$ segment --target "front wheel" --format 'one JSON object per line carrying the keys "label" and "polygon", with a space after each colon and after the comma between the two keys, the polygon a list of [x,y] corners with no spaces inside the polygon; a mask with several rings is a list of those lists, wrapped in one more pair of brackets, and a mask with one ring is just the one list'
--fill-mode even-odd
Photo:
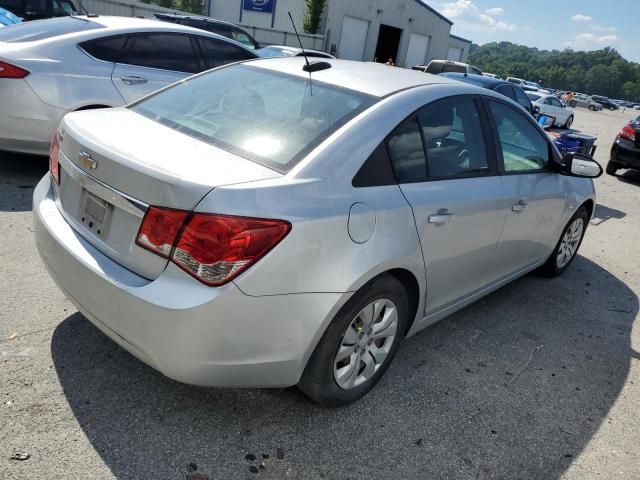
{"label": "front wheel", "polygon": [[370,282],[355,293],[330,323],[308,362],[298,386],[311,399],[324,406],[335,407],[346,405],[359,399],[371,390],[386,371],[397,351],[407,329],[409,318],[407,294],[402,284],[391,275],[383,275]]}
{"label": "front wheel", "polygon": [[595,111],[596,109],[596,107],[592,105],[591,105],[588,107],[590,111]]}
{"label": "front wheel", "polygon": [[573,116],[569,116],[569,117],[565,123],[564,128],[566,129],[570,129],[573,123],[574,119],[574,117]]}
{"label": "front wheel", "polygon": [[584,237],[589,219],[588,211],[585,206],[581,206],[565,227],[559,241],[558,242],[547,262],[541,268],[541,272],[545,275],[551,277],[557,276],[561,274],[568,268],[575,258]]}
{"label": "front wheel", "polygon": [[615,163],[610,160],[607,164],[606,167],[606,173],[610,175],[615,175],[617,171],[620,167]]}

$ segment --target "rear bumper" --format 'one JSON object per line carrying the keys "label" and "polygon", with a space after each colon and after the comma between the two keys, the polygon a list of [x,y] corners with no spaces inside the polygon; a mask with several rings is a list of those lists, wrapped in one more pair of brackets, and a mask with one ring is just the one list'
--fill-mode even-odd
{"label": "rear bumper", "polygon": [[617,139],[612,148],[610,160],[616,164],[620,165],[621,168],[627,168],[640,170],[640,149],[636,148],[631,142],[623,139]]}
{"label": "rear bumper", "polygon": [[41,101],[23,79],[0,79],[0,109],[2,113],[0,117],[0,150],[41,155],[47,155],[52,135],[63,117],[67,112],[66,110],[48,105]]}
{"label": "rear bumper", "polygon": [[344,295],[336,293],[283,295],[256,297],[246,296],[233,283],[217,288],[206,287],[193,279],[172,264],[153,282],[142,278],[109,259],[78,235],[62,217],[53,199],[49,175],[40,181],[34,192],[34,226],[37,248],[53,279],[86,318],[117,343],[138,358],[167,376],[181,382],[205,386],[238,387],[282,387],[297,384],[309,356]]}

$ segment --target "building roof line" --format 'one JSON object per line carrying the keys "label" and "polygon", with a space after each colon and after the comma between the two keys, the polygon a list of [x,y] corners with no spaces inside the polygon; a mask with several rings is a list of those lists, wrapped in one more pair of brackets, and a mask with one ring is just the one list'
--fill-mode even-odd
{"label": "building roof line", "polygon": [[424,0],[415,0],[416,2],[437,16],[451,25],[453,25],[453,22],[435,9],[427,4],[426,4]]}
{"label": "building roof line", "polygon": [[472,42],[472,41],[452,34],[450,34],[450,37],[457,40],[463,41],[463,42],[471,44]]}

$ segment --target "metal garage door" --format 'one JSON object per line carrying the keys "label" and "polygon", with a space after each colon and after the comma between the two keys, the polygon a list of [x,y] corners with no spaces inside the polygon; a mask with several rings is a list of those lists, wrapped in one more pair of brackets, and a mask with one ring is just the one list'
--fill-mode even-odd
{"label": "metal garage door", "polygon": [[414,33],[413,32],[410,36],[406,59],[405,63],[405,67],[410,68],[415,65],[424,64],[428,50],[430,38],[426,36]]}
{"label": "metal garage door", "polygon": [[448,60],[460,62],[462,58],[463,53],[463,49],[455,47],[450,47],[448,53]]}
{"label": "metal garage door", "polygon": [[367,21],[352,17],[344,16],[339,49],[338,54],[341,59],[355,60],[362,61],[364,57],[364,51],[367,38],[369,23]]}

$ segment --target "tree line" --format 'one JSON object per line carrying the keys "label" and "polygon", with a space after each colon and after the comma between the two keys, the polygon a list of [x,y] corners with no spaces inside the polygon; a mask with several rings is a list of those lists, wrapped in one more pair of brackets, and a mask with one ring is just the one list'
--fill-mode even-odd
{"label": "tree line", "polygon": [[575,51],[571,49],[547,51],[506,42],[493,43],[480,46],[473,43],[470,51],[469,62],[485,71],[499,75],[504,78],[511,76],[537,82],[546,87],[606,96],[612,98],[640,102],[640,64],[627,61],[614,48],[608,47],[594,51]]}

